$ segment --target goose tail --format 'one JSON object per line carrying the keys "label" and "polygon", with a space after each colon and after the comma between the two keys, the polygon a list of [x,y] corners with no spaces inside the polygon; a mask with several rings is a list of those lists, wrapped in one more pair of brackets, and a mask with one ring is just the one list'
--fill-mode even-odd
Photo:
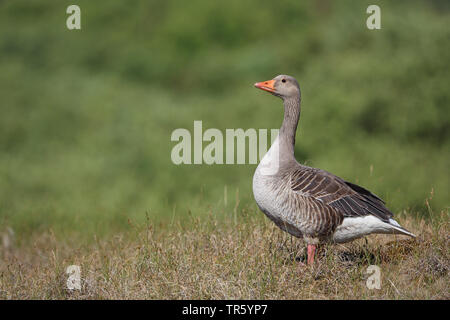
{"label": "goose tail", "polygon": [[411,237],[416,238],[416,235],[415,235],[401,226],[400,225],[398,222],[391,218],[390,220],[389,218],[389,223],[394,230],[396,231],[395,233],[406,235]]}

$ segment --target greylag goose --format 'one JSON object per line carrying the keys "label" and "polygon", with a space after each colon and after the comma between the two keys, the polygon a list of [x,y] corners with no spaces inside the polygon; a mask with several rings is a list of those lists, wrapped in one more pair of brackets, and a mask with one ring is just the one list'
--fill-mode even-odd
{"label": "greylag goose", "polygon": [[304,239],[307,244],[307,263],[312,265],[317,244],[326,242],[337,243],[344,243],[366,235],[375,233],[392,234],[400,234],[416,237],[412,233],[403,228],[393,218],[393,214],[386,208],[383,200],[364,188],[344,180],[326,171],[306,166],[297,162],[294,155],[295,136],[300,114],[301,93],[299,85],[295,78],[285,75],[280,75],[271,80],[257,83],[254,86],[282,99],[284,104],[284,118],[278,135],[269,150],[260,161],[253,178],[253,189],[254,197],[258,206],[264,214],[274,222],[278,227],[296,237]]}

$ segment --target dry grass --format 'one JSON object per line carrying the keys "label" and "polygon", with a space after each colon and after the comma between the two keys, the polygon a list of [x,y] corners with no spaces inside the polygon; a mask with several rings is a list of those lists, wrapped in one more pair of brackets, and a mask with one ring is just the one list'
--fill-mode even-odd
{"label": "dry grass", "polygon": [[[31,243],[4,247],[0,253],[0,299],[7,299],[449,299],[449,227],[447,214],[439,222],[427,223],[410,219],[400,219],[401,223],[418,235],[416,240],[398,236],[372,236],[344,245],[324,246],[319,250],[317,264],[313,267],[302,267],[300,261],[304,259],[304,244],[279,230],[269,221],[249,216],[240,218],[237,225],[234,220],[221,221],[214,218],[196,219],[190,223],[161,226],[132,227],[132,231],[103,240],[98,240],[86,245],[76,245],[77,238],[72,236],[62,241],[50,233],[33,236]],[[71,291],[66,288],[66,267],[73,264],[81,266],[82,289]],[[373,263],[381,268],[381,289],[367,289],[366,284],[366,269]]]}

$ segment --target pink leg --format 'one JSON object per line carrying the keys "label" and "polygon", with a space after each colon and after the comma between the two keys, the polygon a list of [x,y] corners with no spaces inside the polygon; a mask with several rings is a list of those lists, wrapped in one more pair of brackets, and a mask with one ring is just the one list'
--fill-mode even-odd
{"label": "pink leg", "polygon": [[314,257],[316,248],[316,245],[312,244],[308,244],[307,247],[307,263],[308,265],[312,265],[314,261]]}

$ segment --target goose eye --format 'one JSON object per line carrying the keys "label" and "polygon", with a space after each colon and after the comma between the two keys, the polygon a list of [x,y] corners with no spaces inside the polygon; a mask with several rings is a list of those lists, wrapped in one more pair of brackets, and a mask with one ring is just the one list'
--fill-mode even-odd
{"label": "goose eye", "polygon": [[286,81],[286,79],[282,79],[282,82],[285,83]]}

